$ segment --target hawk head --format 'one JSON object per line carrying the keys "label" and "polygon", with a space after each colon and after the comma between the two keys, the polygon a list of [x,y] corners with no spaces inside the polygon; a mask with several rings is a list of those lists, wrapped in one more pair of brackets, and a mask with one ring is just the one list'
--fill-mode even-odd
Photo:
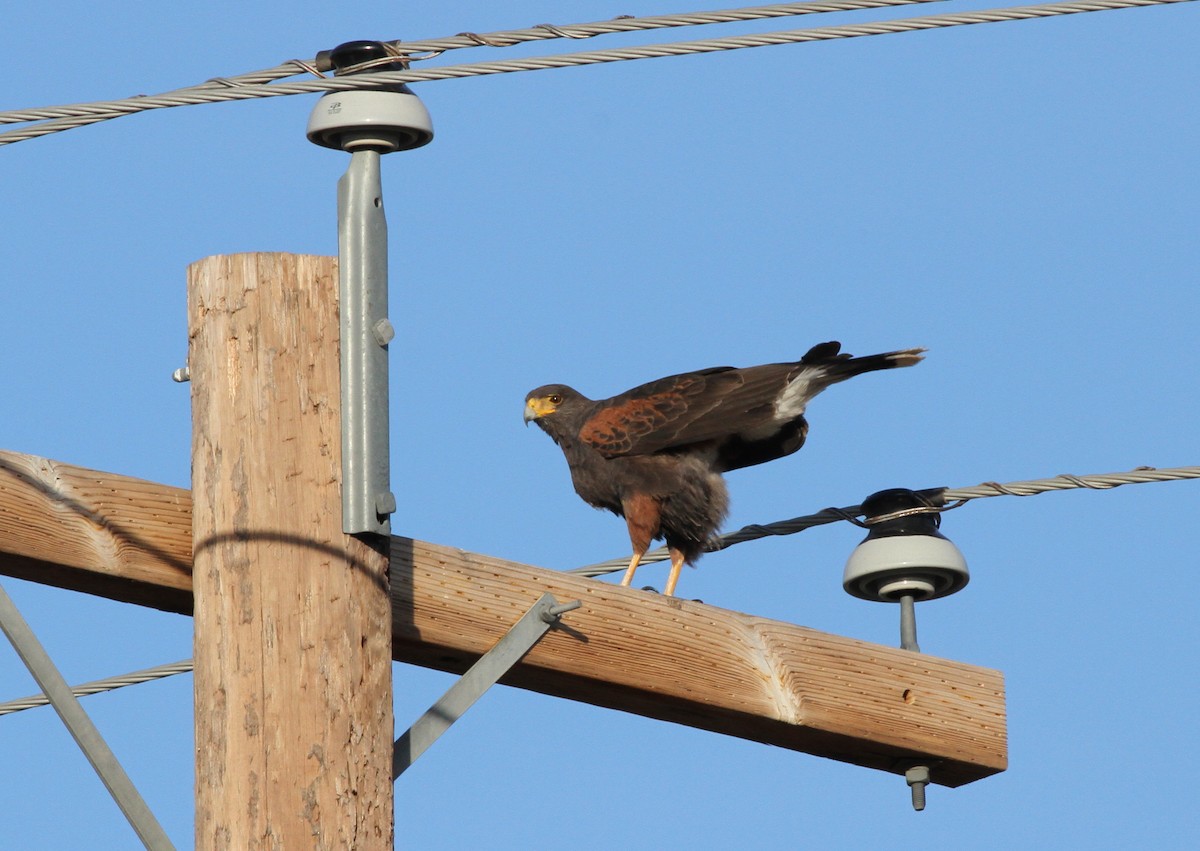
{"label": "hawk head", "polygon": [[[524,420],[527,425],[534,420],[539,421],[559,413],[569,413],[579,409],[588,400],[575,390],[565,385],[552,384],[540,387],[530,392],[525,399]],[[539,425],[546,425],[540,421]]]}

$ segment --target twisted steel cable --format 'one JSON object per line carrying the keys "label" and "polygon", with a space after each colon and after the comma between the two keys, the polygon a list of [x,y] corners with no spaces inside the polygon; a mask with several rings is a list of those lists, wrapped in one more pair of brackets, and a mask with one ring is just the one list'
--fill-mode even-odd
{"label": "twisted steel cable", "polygon": [[356,74],[352,76],[272,84],[237,84],[231,79],[219,80],[200,86],[161,95],[0,113],[0,124],[36,121],[40,123],[0,134],[0,145],[10,144],[133,113],[162,108],[267,97],[368,88],[405,83],[580,66],[628,60],[707,53],[738,49],[916,31],[986,23],[1034,19],[1063,15],[1190,2],[1194,0],[1084,0],[885,21],[776,32],[568,54],[446,66],[429,69]]}
{"label": "twisted steel cable", "polygon": [[[560,38],[588,38],[598,35],[672,27],[709,24],[918,4],[945,0],[815,0],[811,2],[779,4],[718,11],[643,17],[622,16],[609,21],[557,26],[546,24],[524,29],[499,31],[484,34],[464,33],[449,37],[412,41],[396,40],[385,43],[398,58],[425,59],[449,50],[481,46],[506,47],[530,41]],[[198,85],[186,87],[151,96],[156,99],[185,97],[191,93],[260,85],[304,73],[320,78],[332,68],[327,50],[311,60],[291,60],[269,69],[210,79]],[[130,114],[124,107],[134,104],[148,109],[149,95],[124,99],[0,112],[0,125],[58,118],[90,118],[89,123]],[[191,105],[191,101],[165,105]]]}
{"label": "twisted steel cable", "polygon": [[[1049,478],[1002,483],[986,482],[975,486],[943,490],[940,497],[952,509],[973,499],[1006,495],[1029,496],[1054,491],[1080,488],[1097,489],[1110,489],[1121,485],[1191,479],[1200,478],[1200,465],[1171,468],[1140,467],[1132,471],[1081,476],[1065,474]],[[844,520],[852,521],[862,514],[860,505],[838,508],[827,508],[812,514],[767,524],[753,524],[719,537],[708,548],[709,552],[718,551],[737,544],[770,536],[791,535],[813,527]],[[628,556],[570,570],[572,574],[594,577],[625,569],[629,562]],[[642,564],[667,560],[669,556],[666,547],[659,547],[647,553],[641,560]]]}
{"label": "twisted steel cable", "polygon": [[[110,691],[127,686],[151,681],[190,671],[193,667],[191,658],[175,662],[116,676],[101,679],[72,687],[72,691],[77,697]],[[43,693],[29,697],[21,698],[0,703],[0,716],[51,703]]]}

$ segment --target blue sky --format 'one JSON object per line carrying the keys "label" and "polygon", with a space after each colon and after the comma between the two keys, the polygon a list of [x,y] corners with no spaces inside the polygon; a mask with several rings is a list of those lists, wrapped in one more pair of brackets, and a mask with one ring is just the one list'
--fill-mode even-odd
{"label": "blue sky", "polygon": [[[793,458],[729,475],[732,528],[858,502],[873,491],[1196,464],[1197,363],[1200,7],[1183,5],[417,85],[438,133],[429,147],[383,160],[391,243],[393,487],[399,498],[396,532],[545,567],[564,569],[627,553],[624,523],[577,500],[557,448],[519,419],[526,390],[559,380],[599,398],[674,371],[796,359],[814,342],[836,338],[857,355],[922,344],[931,351],[921,366],[838,385],[810,406],[810,443]],[[913,814],[899,777],[506,688],[495,689],[397,784],[397,847],[513,849],[556,839],[584,849],[1155,847],[1189,847],[1200,827],[1191,789],[1197,760],[1193,512],[1198,484],[1183,482],[977,501],[946,516],[944,530],[965,552],[973,579],[963,594],[917,607],[924,651],[1004,671],[1008,692],[1010,770],[957,790],[931,788],[929,809]],[[204,256],[252,250],[335,254],[335,185],[347,158],[306,142],[303,129],[315,95],[157,111],[0,149],[5,284],[0,289],[0,447],[181,486],[189,485],[189,391],[169,378],[186,357],[185,266]],[[299,3],[25,4],[6,13],[4,110],[150,93],[268,66],[358,38],[417,38],[706,8],[586,3]],[[719,606],[894,645],[896,609],[854,600],[840,589],[841,568],[862,531],[841,523],[712,555],[682,577],[680,593]],[[135,848],[135,837],[49,708],[0,718],[0,818],[6,847],[44,849]],[[190,656],[190,620],[8,579],[3,581],[69,679],[79,682]],[[192,832],[191,676],[85,699],[87,707],[177,845],[190,847]],[[450,54],[448,63],[984,8],[1000,3],[945,4]],[[444,674],[396,665],[396,724],[406,726],[453,681]],[[37,690],[8,646],[0,647],[0,700]],[[663,567],[638,576],[661,584]]]}

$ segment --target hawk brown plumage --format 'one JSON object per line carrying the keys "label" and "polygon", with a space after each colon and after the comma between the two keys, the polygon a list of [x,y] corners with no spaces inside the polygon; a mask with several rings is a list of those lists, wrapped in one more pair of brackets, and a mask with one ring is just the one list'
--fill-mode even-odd
{"label": "hawk brown plumage", "polygon": [[525,397],[525,422],[535,422],[563,449],[578,496],[593,506],[625,517],[634,554],[620,584],[630,585],[639,562],[654,539],[664,538],[672,559],[665,594],[673,595],[683,564],[695,562],[726,515],[729,497],[721,473],[785,457],[801,448],[809,430],[804,414],[807,402],[830,385],[869,371],[916,365],[925,349],[915,348],[856,358],[840,352],[840,343],[833,341],[815,345],[800,361],[741,368],[719,367],[658,379],[605,400],[591,400],[565,384],[539,386]]}

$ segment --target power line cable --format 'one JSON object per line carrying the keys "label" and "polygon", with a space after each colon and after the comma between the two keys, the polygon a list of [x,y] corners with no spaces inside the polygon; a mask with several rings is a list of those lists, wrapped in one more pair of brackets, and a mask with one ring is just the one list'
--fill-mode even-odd
{"label": "power line cable", "polygon": [[[986,482],[976,486],[944,490],[939,496],[954,509],[972,499],[1009,495],[1028,496],[1054,491],[1081,488],[1106,490],[1127,484],[1147,483],[1200,478],[1200,465],[1171,468],[1142,467],[1128,472],[1079,476],[1065,474],[1049,478],[1005,483]],[[828,508],[812,514],[767,524],[753,524],[719,537],[706,549],[711,553],[737,544],[770,536],[792,535],[813,527],[844,520],[852,520],[862,514],[861,506],[855,505],[841,508]],[[603,575],[628,568],[629,557],[619,558],[567,571],[574,574],[591,577]],[[659,547],[647,553],[641,560],[641,564],[664,561],[670,557],[666,547]]]}
{"label": "power line cable", "polygon": [[[192,659],[188,659],[157,666],[121,675],[101,679],[72,687],[71,692],[78,697],[111,691],[123,687],[160,679],[192,670]],[[43,693],[0,703],[0,716],[32,708],[50,704],[49,700]]]}
{"label": "power line cable", "polygon": [[706,12],[694,12],[652,16],[619,16],[609,20],[583,24],[559,25],[543,24],[528,28],[483,34],[461,33],[451,37],[411,41],[396,41],[389,43],[401,53],[442,52],[446,50],[481,46],[506,47],[525,42],[556,38],[584,39],[599,35],[696,25],[719,24],[838,11],[847,11],[932,2],[943,2],[943,0],[818,0],[814,2],[776,4]]}
{"label": "power line cable", "polygon": [[[598,35],[692,25],[710,24],[919,4],[946,0],[815,0],[811,2],[778,4],[717,11],[643,17],[622,16],[608,21],[562,25],[544,24],[525,29],[497,31],[483,34],[462,33],[455,36],[407,42],[403,40],[384,42],[398,57],[416,61],[432,58],[448,50],[483,46],[506,47],[529,41],[563,38],[588,38]],[[304,73],[320,78],[323,71],[333,70],[328,51],[323,51],[311,60],[291,60],[273,68],[236,75],[213,78],[203,83],[159,94],[155,98],[178,97],[199,90],[205,91],[263,84]],[[124,104],[145,99],[147,95],[111,102],[98,102],[0,112],[0,124],[19,123],[62,117],[89,117],[98,122],[130,113],[118,108],[106,109],[105,104]]]}
{"label": "power line cable", "polygon": [[0,113],[0,124],[42,120],[36,125],[0,133],[0,145],[10,144],[129,114],[155,109],[216,102],[377,87],[388,85],[597,64],[628,60],[718,52],[729,50],[907,32],[986,23],[1034,19],[1071,14],[1190,2],[1194,0],[1085,0],[875,22],[605,50],[580,53],[445,66],[429,69],[356,74],[351,76],[274,84],[227,85],[228,80],[163,95]]}

